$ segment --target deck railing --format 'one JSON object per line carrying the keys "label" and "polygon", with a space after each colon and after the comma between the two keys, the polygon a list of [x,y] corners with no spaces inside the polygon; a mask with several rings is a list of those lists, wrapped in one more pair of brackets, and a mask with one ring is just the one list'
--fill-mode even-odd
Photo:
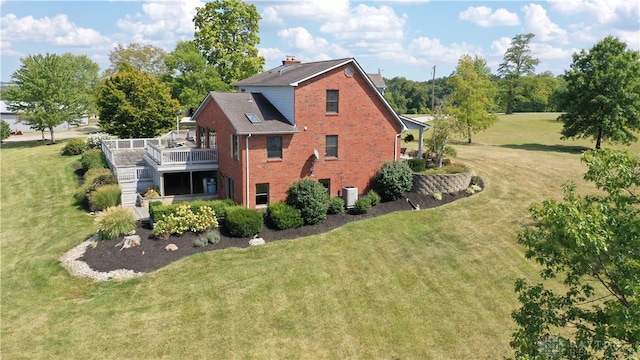
{"label": "deck railing", "polygon": [[107,140],[103,140],[101,144],[101,148],[110,164],[114,165],[114,157],[113,152],[114,150],[135,149],[146,149],[149,144],[154,144],[159,145],[161,140],[157,138],[143,138],[139,139],[127,139]]}
{"label": "deck railing", "polygon": [[206,149],[184,148],[175,148],[169,149],[161,148],[153,144],[149,144],[147,148],[147,156],[161,166],[169,165],[194,164],[218,164],[218,156],[217,149]]}
{"label": "deck railing", "polygon": [[115,169],[114,171],[118,181],[118,183],[129,182],[135,182],[143,180],[152,180],[153,178],[151,168],[145,167],[137,166],[135,167],[123,167]]}

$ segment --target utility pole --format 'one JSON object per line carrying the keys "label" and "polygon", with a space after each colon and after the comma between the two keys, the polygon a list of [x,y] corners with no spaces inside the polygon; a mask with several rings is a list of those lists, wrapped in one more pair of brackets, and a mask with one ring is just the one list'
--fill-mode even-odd
{"label": "utility pole", "polygon": [[435,101],[435,73],[436,65],[434,65],[433,68],[432,90],[431,102],[431,106],[432,114],[436,113],[435,112],[435,105],[434,107]]}

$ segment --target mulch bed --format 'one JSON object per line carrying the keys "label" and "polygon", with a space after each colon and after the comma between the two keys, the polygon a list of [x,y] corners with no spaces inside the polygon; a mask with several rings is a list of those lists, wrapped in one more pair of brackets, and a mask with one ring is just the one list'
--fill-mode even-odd
{"label": "mulch bed", "polygon": [[[186,233],[179,236],[172,236],[166,240],[159,240],[151,237],[151,229],[148,224],[140,223],[136,232],[141,238],[141,245],[136,247],[122,250],[116,246],[123,238],[99,242],[96,247],[88,247],[83,257],[77,260],[85,261],[93,270],[104,272],[120,269],[127,269],[139,272],[149,272],[159,269],[180,258],[201,252],[217,250],[232,247],[244,248],[249,246],[247,238],[235,238],[228,236],[222,230],[221,239],[217,244],[210,244],[203,247],[194,247],[194,241],[199,235],[191,233]],[[356,215],[347,213],[328,216],[321,224],[309,225],[294,229],[276,230],[264,226],[260,236],[267,242],[297,238],[324,233],[339,227],[347,223],[399,211],[413,211],[410,201],[421,209],[431,208],[443,205],[465,197],[470,196],[464,191],[456,195],[442,194],[442,200],[438,201],[431,196],[414,193],[405,194],[408,200],[404,199],[381,203],[373,207],[365,214]],[[175,251],[168,251],[164,248],[169,244],[175,244],[179,248]]]}

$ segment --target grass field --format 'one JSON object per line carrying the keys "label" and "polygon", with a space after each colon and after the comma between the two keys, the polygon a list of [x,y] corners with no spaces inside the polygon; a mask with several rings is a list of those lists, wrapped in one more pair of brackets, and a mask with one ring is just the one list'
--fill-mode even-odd
{"label": "grass field", "polygon": [[[0,182],[1,336],[0,353],[4,359],[28,358],[101,359],[143,358],[270,359],[292,358],[315,359],[494,359],[512,355],[508,343],[514,326],[509,313],[518,305],[512,288],[516,277],[536,278],[536,265],[526,260],[514,236],[529,222],[527,208],[532,202],[560,196],[560,185],[571,178],[584,187],[581,177],[586,168],[579,161],[581,149],[592,146],[591,141],[559,141],[559,127],[554,114],[521,114],[501,117],[501,121],[484,133],[474,136],[474,145],[457,144],[458,160],[474,169],[485,181],[486,191],[440,208],[394,214],[351,224],[326,234],[247,249],[235,249],[197,254],[140,278],[123,282],[95,282],[71,277],[57,262],[63,253],[93,235],[93,219],[74,206],[72,197],[76,184],[71,165],[77,159],[58,156],[64,142],[46,147],[38,142],[10,143],[0,149]],[[640,153],[639,144],[634,144],[631,152]]]}

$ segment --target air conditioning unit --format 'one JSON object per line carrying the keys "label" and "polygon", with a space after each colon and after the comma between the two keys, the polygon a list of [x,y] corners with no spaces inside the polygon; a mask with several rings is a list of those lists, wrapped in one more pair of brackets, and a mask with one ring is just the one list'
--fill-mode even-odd
{"label": "air conditioning unit", "polygon": [[357,199],[358,199],[358,188],[353,186],[344,186],[342,189],[342,196],[345,203],[345,207],[348,209],[353,208]]}

